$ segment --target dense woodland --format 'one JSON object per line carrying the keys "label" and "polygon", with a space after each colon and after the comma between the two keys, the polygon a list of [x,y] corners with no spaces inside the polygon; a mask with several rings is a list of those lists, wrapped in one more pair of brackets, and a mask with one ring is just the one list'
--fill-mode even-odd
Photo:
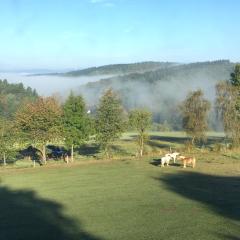
{"label": "dense woodland", "polygon": [[151,71],[165,68],[170,67],[175,65],[175,63],[167,62],[140,62],[142,63],[124,64],[118,64],[108,65],[97,67],[93,67],[81,70],[79,70],[68,72],[63,74],[63,76],[76,76],[74,77],[81,76],[86,76],[107,75],[122,75],[139,72],[139,73],[143,73],[147,71]]}
{"label": "dense woodland", "polygon": [[22,83],[16,84],[11,84],[6,80],[0,80],[0,116],[7,118],[12,118],[17,109],[25,103],[37,99],[38,95],[36,91],[37,90],[32,89],[29,87],[25,88]]}

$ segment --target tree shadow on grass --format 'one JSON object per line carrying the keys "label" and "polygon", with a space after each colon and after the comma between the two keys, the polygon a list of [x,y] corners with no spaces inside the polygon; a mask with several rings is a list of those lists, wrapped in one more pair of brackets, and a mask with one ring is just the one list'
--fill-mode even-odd
{"label": "tree shadow on grass", "polygon": [[159,142],[158,142],[154,140],[154,141],[152,140],[148,140],[147,144],[152,147],[159,148],[169,148],[171,144],[166,144]]}
{"label": "tree shadow on grass", "polygon": [[240,240],[240,237],[238,236],[234,236],[227,234],[219,234],[217,233],[215,234],[219,236],[219,239],[223,239],[234,240]]}
{"label": "tree shadow on grass", "polygon": [[[185,197],[202,203],[208,206],[211,210],[224,217],[235,221],[239,222],[238,225],[240,225],[240,177],[236,176],[217,176],[199,173],[193,172],[181,172],[177,174],[169,174],[164,177],[158,178],[157,179],[165,184],[166,188],[181,195]],[[240,226],[238,229],[238,235],[234,236],[229,235],[221,236],[219,234],[219,239],[239,239],[240,233]]]}
{"label": "tree shadow on grass", "polygon": [[161,164],[161,159],[152,159],[150,162],[151,165],[156,166],[160,166]]}
{"label": "tree shadow on grass", "polygon": [[[161,166],[161,158],[157,158],[159,159],[152,159],[149,163],[154,166],[159,167],[157,166]],[[171,166],[181,167],[182,165],[179,163],[173,163],[172,161],[168,164]]]}
{"label": "tree shadow on grass", "polygon": [[[165,141],[160,139],[163,137],[152,135],[150,135],[148,141],[147,140],[147,145],[152,146],[150,147],[161,148],[169,148],[170,144],[162,143],[157,141]],[[125,139],[122,141],[129,142],[133,142],[135,141],[136,143],[137,139],[137,135],[131,135],[131,137],[130,135],[131,139]]]}
{"label": "tree shadow on grass", "polygon": [[11,190],[6,187],[0,187],[0,240],[33,240],[31,239],[39,240],[83,240],[100,240],[100,238],[94,236],[84,231],[76,221],[67,217],[62,213],[63,209],[62,205],[53,201],[39,198],[33,191],[23,190]]}
{"label": "tree shadow on grass", "polygon": [[[169,143],[168,148],[170,145],[171,144],[184,144],[191,139],[188,137],[180,137],[162,136],[150,135],[150,140],[153,141],[160,141],[167,142]],[[222,137],[209,137],[205,140],[207,141],[204,143],[205,146],[212,146],[210,145],[215,144],[223,141],[225,139]],[[203,144],[197,144],[197,146],[201,147]],[[160,147],[162,146],[160,145],[159,145]]]}
{"label": "tree shadow on grass", "polygon": [[39,150],[31,146],[28,146],[28,147],[19,151],[18,159],[22,159],[24,157],[29,157],[33,160],[37,161],[41,161],[40,160]]}
{"label": "tree shadow on grass", "polygon": [[83,144],[85,145],[82,145],[78,148],[76,149],[80,155],[87,156],[94,156],[100,152],[100,146],[96,144],[91,144],[93,145],[87,144]]}
{"label": "tree shadow on grass", "polygon": [[176,137],[164,136],[150,135],[150,140],[161,141],[172,143],[184,144],[188,139],[189,141],[189,138],[187,137]]}
{"label": "tree shadow on grass", "polygon": [[129,156],[132,155],[130,156],[134,155],[132,154],[121,146],[116,145],[112,145],[111,147],[111,151],[117,154],[124,156]]}

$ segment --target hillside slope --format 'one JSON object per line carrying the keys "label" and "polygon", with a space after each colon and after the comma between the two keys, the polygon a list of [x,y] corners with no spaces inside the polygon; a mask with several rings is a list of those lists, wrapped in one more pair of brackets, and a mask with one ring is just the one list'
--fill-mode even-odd
{"label": "hillside slope", "polygon": [[64,76],[72,76],[76,77],[81,76],[86,76],[107,75],[121,75],[138,72],[141,73],[148,71],[170,67],[175,65],[175,63],[165,62],[139,62],[141,63],[123,64],[116,64],[108,65],[97,67],[93,67],[85,69],[80,70],[72,71],[62,74]]}

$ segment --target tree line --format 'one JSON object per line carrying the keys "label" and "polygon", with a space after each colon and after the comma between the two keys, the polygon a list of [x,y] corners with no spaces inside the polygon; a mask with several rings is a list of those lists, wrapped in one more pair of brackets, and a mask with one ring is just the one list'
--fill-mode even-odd
{"label": "tree line", "polygon": [[[108,89],[101,97],[95,111],[91,112],[87,109],[86,104],[82,96],[77,96],[72,93],[68,96],[67,100],[62,104],[54,97],[38,97],[19,106],[14,116],[10,119],[3,117],[0,118],[0,153],[4,163],[13,156],[13,149],[22,149],[31,146],[35,148],[41,156],[41,164],[47,164],[46,146],[49,144],[56,144],[63,143],[70,153],[69,156],[72,162],[74,159],[74,149],[93,137],[107,157],[111,157],[110,147],[121,135],[125,131],[130,129],[137,131],[138,156],[143,156],[144,145],[148,139],[147,130],[152,126],[152,113],[146,109],[134,109],[127,112],[122,105],[119,96],[112,89]],[[229,81],[221,82],[216,86],[216,108],[218,115],[222,120],[226,136],[231,140],[233,145],[236,146],[240,144],[240,64],[237,63]],[[208,128],[207,117],[210,107],[209,101],[205,99],[202,91],[198,90],[190,93],[182,103],[179,108],[182,118],[182,124],[183,128],[190,137],[193,145],[206,139],[206,132]]]}

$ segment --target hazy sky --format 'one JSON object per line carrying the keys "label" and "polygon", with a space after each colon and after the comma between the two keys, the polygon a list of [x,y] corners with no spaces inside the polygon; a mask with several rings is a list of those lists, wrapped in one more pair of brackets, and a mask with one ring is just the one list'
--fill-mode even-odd
{"label": "hazy sky", "polygon": [[239,12],[240,6],[240,0],[104,0],[0,0],[0,37],[1,41],[0,48],[0,69],[43,68],[53,69],[76,68],[113,63],[134,62],[147,60],[185,62],[219,59],[229,59],[233,61],[240,61],[240,16]]}

